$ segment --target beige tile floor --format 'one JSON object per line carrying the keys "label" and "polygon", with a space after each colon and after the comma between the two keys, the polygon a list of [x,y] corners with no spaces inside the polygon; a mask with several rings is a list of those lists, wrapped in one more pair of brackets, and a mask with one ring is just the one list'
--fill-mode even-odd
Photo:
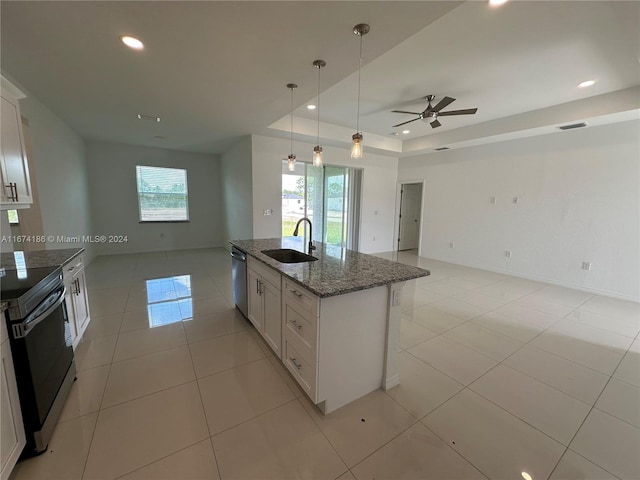
{"label": "beige tile floor", "polygon": [[11,479],[294,479],[523,479],[522,471],[535,480],[640,479],[640,310],[638,304],[401,253],[399,260],[431,269],[432,275],[405,285],[399,359],[402,384],[387,392],[377,391],[324,417],[314,408],[248,322],[232,308],[230,258],[223,248],[99,257],[87,269],[92,321],[76,353],[78,376],[46,453],[17,465]]}

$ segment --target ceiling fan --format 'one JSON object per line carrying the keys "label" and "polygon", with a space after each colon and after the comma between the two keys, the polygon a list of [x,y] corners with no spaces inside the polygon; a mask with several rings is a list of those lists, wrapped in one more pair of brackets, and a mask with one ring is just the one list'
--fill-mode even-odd
{"label": "ceiling fan", "polygon": [[418,117],[414,119],[394,125],[394,128],[419,120],[430,121],[431,128],[436,128],[442,126],[437,117],[444,116],[476,114],[478,108],[448,111],[444,112],[440,111],[456,100],[456,99],[446,96],[432,108],[431,102],[435,99],[435,95],[428,95],[424,98],[429,102],[427,108],[421,112],[414,112],[399,110],[392,110],[393,113],[399,113],[417,115]]}

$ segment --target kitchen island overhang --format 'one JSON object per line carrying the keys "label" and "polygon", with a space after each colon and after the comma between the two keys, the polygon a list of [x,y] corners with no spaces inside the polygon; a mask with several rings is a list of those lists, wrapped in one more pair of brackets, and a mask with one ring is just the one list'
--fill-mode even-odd
{"label": "kitchen island overhang", "polygon": [[[253,268],[257,273],[248,275],[248,284],[249,300],[249,319],[254,325],[314,403],[326,414],[378,388],[386,390],[399,384],[398,357],[403,287],[405,282],[430,275],[427,270],[338,247],[317,242],[313,255],[318,260],[301,263],[282,263],[261,252],[270,250],[291,249],[306,252],[304,238],[294,237],[246,240],[232,240],[231,244],[249,255],[248,269]],[[280,294],[280,305],[271,306],[272,316],[281,317],[259,320],[251,313],[252,293],[254,306],[263,301],[264,285],[270,286]],[[273,323],[279,319],[280,335],[275,339]],[[271,293],[271,303],[276,297]]]}

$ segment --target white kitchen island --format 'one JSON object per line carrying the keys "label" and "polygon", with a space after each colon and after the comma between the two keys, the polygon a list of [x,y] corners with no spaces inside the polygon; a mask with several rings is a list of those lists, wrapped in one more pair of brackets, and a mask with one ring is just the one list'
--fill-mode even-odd
{"label": "white kitchen island", "polygon": [[235,240],[230,243],[247,254],[248,317],[312,401],[326,414],[379,388],[388,389],[400,383],[397,359],[401,311],[402,289],[405,281],[429,275],[427,270],[316,242],[317,249],[311,254],[318,260],[304,263],[281,263],[261,252],[268,250],[289,248],[306,253],[304,238],[287,237],[273,239]]}

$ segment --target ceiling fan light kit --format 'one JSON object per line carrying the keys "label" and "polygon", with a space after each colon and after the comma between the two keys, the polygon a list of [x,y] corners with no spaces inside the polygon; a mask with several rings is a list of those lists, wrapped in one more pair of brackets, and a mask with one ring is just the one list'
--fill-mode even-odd
{"label": "ceiling fan light kit", "polygon": [[361,79],[362,53],[362,37],[370,31],[370,25],[362,23],[354,26],[353,29],[353,33],[359,37],[360,41],[358,72],[358,85],[357,106],[357,110],[356,133],[352,137],[352,141],[351,158],[358,159],[363,156],[363,136],[359,129],[360,101]]}
{"label": "ceiling fan light kit", "polygon": [[320,77],[320,70],[327,65],[324,60],[316,60],[313,62],[313,66],[318,69],[318,95],[316,104],[317,106],[317,144],[313,150],[313,159],[312,161],[313,165],[317,167],[322,166],[323,162],[322,151],[322,147],[320,144]]}
{"label": "ceiling fan light kit", "polygon": [[427,108],[421,112],[415,112],[400,110],[392,110],[392,113],[397,113],[417,115],[417,118],[394,125],[393,128],[397,127],[419,120],[423,120],[430,123],[432,128],[436,128],[442,125],[437,117],[461,115],[468,115],[475,114],[478,110],[477,108],[457,110],[443,112],[441,110],[455,101],[456,99],[446,96],[433,107],[431,104],[435,97],[434,95],[428,95],[424,98],[428,103]]}

